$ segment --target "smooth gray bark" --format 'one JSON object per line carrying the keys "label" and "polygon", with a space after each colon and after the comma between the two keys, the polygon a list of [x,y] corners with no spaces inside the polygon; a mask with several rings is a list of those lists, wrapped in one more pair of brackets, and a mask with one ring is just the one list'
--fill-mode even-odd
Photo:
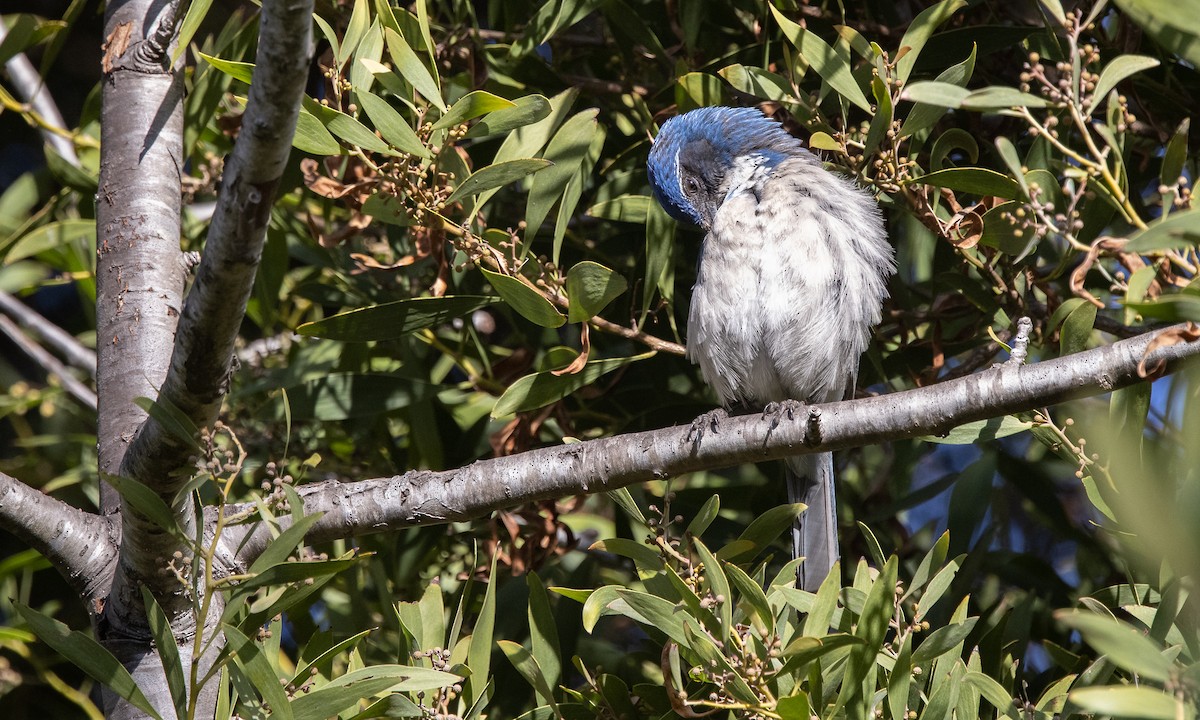
{"label": "smooth gray bark", "polygon": [[[411,526],[470,520],[500,509],[538,500],[611,490],[641,481],[666,478],[696,471],[880,443],[892,440],[942,434],[962,424],[1050,406],[1071,399],[1095,395],[1144,381],[1138,374],[1138,363],[1164,361],[1163,374],[1200,359],[1200,340],[1160,347],[1145,355],[1153,340],[1166,331],[1157,331],[1084,352],[1031,365],[1005,364],[970,376],[922,388],[868,398],[803,407],[792,420],[784,416],[773,429],[774,419],[756,414],[725,418],[716,432],[706,432],[701,443],[690,441],[691,427],[675,427],[563,445],[478,462],[456,470],[442,472],[412,471],[398,476],[343,483],[331,480],[297,488],[308,513],[325,513],[308,534],[311,542],[393,530]],[[267,545],[270,534],[262,527],[241,527],[223,537],[226,563],[250,564]],[[250,509],[240,505],[226,512]]]}

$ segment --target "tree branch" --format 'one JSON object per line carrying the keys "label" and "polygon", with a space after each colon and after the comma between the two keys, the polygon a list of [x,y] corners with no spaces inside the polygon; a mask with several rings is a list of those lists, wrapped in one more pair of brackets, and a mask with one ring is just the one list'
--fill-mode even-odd
{"label": "tree branch", "polygon": [[[29,106],[34,121],[38,126],[46,143],[52,147],[56,153],[73,166],[79,167],[79,161],[71,137],[72,133],[67,126],[43,79],[24,53],[17,53],[8,60],[5,67],[12,82],[21,96]],[[4,41],[8,34],[8,26],[0,17],[0,44]]]}
{"label": "tree branch", "polygon": [[26,335],[9,317],[0,315],[0,332],[8,337],[49,374],[57,377],[65,390],[80,403],[94,412],[97,407],[97,396],[91,389],[74,377],[60,361]]}
{"label": "tree branch", "polygon": [[[398,476],[347,483],[329,481],[298,488],[307,513],[324,512],[307,537],[314,542],[422,525],[475,519],[498,509],[538,500],[611,490],[638,482],[702,470],[943,433],[965,423],[1027,411],[1072,399],[1100,394],[1143,381],[1137,370],[1144,358],[1148,367],[1163,361],[1156,378],[1200,357],[1200,341],[1151,345],[1174,327],[1069,356],[1025,366],[1003,364],[968,377],[887,395],[806,407],[793,419],[785,418],[772,430],[772,419],[757,414],[723,419],[717,432],[706,432],[701,443],[692,443],[690,427],[674,427],[535,450],[517,455],[479,461],[467,467],[445,472],[414,471]],[[236,528],[223,538],[227,555],[248,566],[271,539],[264,526]],[[250,505],[227,509],[230,514],[250,509]]]}
{"label": "tree branch", "polygon": [[54,324],[9,293],[0,290],[0,311],[9,316],[25,329],[31,330],[41,337],[43,343],[58,352],[72,365],[86,371],[91,377],[95,378],[97,358],[95,352],[81,344],[77,339]]}
{"label": "tree branch", "polygon": [[[196,278],[183,310],[168,373],[158,397],[186,414],[198,427],[214,423],[228,387],[235,342],[245,311],[262,251],[276,189],[289,156],[310,59],[312,0],[290,0],[264,3],[256,66],[239,137],[225,166],[217,204]],[[167,477],[186,462],[191,449],[151,417],[138,430],[122,468],[123,474],[140,479],[152,479],[162,496],[172,497],[187,477]]]}
{"label": "tree branch", "polygon": [[114,519],[82,511],[26,485],[0,472],[0,526],[44,556],[58,569],[88,606],[89,612],[96,614],[95,602],[106,595],[115,564],[118,528]]}

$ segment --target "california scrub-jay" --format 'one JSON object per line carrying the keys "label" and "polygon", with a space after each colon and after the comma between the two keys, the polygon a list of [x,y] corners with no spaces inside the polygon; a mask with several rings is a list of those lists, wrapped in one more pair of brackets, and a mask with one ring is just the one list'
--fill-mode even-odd
{"label": "california scrub-jay", "polygon": [[[649,153],[648,174],[655,197],[670,215],[705,229],[687,329],[687,354],[726,407],[762,408],[776,412],[789,401],[817,403],[841,400],[854,390],[860,355],[867,345],[871,328],[880,321],[888,277],[895,272],[894,256],[876,202],[848,178],[824,169],[820,160],[778,124],[752,108],[707,107],[665,121]],[[809,506],[793,528],[793,556],[805,558],[797,575],[801,589],[816,591],[838,557],[832,453],[794,456],[785,460],[789,500]]]}

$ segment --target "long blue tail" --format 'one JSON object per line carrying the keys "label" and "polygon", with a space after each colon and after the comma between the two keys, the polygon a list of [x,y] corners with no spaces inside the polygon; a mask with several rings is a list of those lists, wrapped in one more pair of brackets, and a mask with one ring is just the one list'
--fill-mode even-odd
{"label": "long blue tail", "polygon": [[796,521],[793,527],[793,558],[805,558],[798,571],[798,586],[803,590],[816,592],[839,557],[836,513],[833,453],[819,453],[792,457],[785,460],[785,476],[790,503],[805,503],[809,507]]}

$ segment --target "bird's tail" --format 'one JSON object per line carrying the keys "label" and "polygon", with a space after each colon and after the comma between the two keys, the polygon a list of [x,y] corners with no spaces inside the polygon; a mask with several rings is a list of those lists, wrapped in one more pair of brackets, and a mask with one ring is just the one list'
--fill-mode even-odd
{"label": "bird's tail", "polygon": [[808,509],[798,517],[793,527],[793,558],[805,558],[798,571],[798,585],[802,590],[816,592],[839,557],[837,530],[833,460],[832,453],[818,453],[785,458],[785,475],[790,503],[805,503]]}

